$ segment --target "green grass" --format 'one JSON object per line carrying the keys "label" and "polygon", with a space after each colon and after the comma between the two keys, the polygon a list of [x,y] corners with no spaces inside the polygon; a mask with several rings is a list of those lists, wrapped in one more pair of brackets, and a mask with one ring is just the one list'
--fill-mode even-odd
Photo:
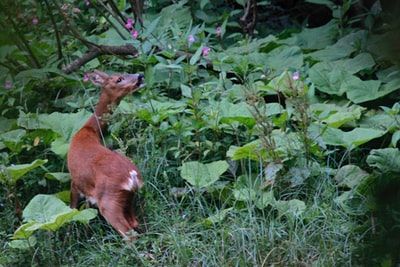
{"label": "green grass", "polygon": [[[170,185],[167,178],[168,170],[163,157],[145,163],[150,167],[144,174],[148,186],[141,193],[146,225],[141,228],[146,229],[133,244],[127,244],[100,216],[93,220],[89,226],[77,223],[72,225],[70,234],[65,227],[56,233],[41,231],[35,233],[39,243],[32,250],[22,251],[10,248],[7,244],[14,228],[9,226],[13,221],[12,207],[8,206],[1,212],[1,248],[0,265],[5,266],[43,266],[43,264],[54,266],[351,266],[354,258],[352,254],[362,236],[356,230],[355,220],[338,207],[334,201],[339,192],[329,175],[321,175],[315,180],[308,183],[306,204],[307,210],[299,216],[284,215],[280,217],[274,208],[270,207],[260,210],[250,201],[246,203],[234,201],[230,198],[224,199],[213,199],[209,193],[192,191],[182,196],[171,195]],[[233,207],[219,223],[206,223],[205,219],[228,207]],[[300,194],[295,191],[287,194],[287,198],[299,198]],[[173,180],[178,177],[168,177]]]}

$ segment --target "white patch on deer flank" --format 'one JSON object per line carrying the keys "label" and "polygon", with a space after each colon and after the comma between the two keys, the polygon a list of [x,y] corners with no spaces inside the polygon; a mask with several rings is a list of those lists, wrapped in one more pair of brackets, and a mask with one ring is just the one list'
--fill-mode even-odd
{"label": "white patch on deer flank", "polygon": [[130,191],[136,190],[142,186],[141,181],[140,182],[138,178],[138,174],[135,170],[131,170],[127,179],[127,182],[123,185],[123,189]]}

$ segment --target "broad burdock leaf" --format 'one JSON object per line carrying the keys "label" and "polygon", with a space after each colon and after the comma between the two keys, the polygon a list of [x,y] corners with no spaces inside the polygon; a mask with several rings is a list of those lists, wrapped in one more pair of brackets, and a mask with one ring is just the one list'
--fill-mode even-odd
{"label": "broad burdock leaf", "polygon": [[327,124],[329,126],[334,128],[338,128],[347,122],[355,121],[360,119],[363,111],[366,109],[357,105],[345,106],[339,106],[334,104],[318,103],[314,104],[310,105],[310,110],[318,119],[320,121]]}
{"label": "broad burdock leaf", "polygon": [[367,158],[366,162],[367,162],[369,166],[378,168],[380,171],[385,172],[391,172],[400,173],[400,150],[397,148],[385,148],[383,149],[374,149],[370,151],[370,155]]}
{"label": "broad burdock leaf", "polygon": [[26,114],[21,111],[18,120],[18,126],[28,129],[50,129],[54,132],[61,135],[53,141],[51,145],[52,151],[58,155],[64,158],[66,155],[69,148],[69,142],[72,137],[82,126],[93,113],[83,110],[76,113],[71,114],[55,112],[50,114],[40,114],[38,115]]}
{"label": "broad burdock leaf", "polygon": [[[372,86],[374,88],[366,88],[367,92],[372,92],[377,91],[380,85],[379,81],[372,80],[366,81],[362,81],[353,74],[355,74],[362,70],[374,68],[375,63],[371,55],[367,53],[362,53],[353,58],[322,62],[316,64],[309,70],[309,76],[312,82],[315,83],[317,89],[323,92],[340,96],[347,92],[348,93],[347,97],[355,103],[365,102],[365,100],[358,100],[354,95],[353,90],[357,90],[357,88]],[[369,95],[364,92],[364,97],[372,98],[370,100],[378,98],[376,94]]]}
{"label": "broad burdock leaf", "polygon": [[35,236],[30,236],[30,237],[26,239],[12,240],[9,244],[10,247],[23,250],[31,249],[33,247],[37,244],[37,240]]}
{"label": "broad burdock leaf", "polygon": [[59,172],[55,172],[51,173],[46,173],[44,177],[50,180],[56,180],[62,183],[65,183],[70,181],[70,175],[69,173]]}
{"label": "broad burdock leaf", "polygon": [[206,164],[196,161],[188,162],[183,163],[180,174],[183,179],[184,179],[192,185],[198,188],[203,188],[208,186],[219,180],[220,176],[226,171],[227,171],[229,166],[227,162],[223,160],[219,161],[213,162]]}
{"label": "broad burdock leaf", "polygon": [[333,200],[347,213],[352,215],[361,216],[365,215],[365,214],[368,210],[367,206],[366,205],[365,196],[360,195],[360,194],[353,190],[348,191],[344,192]]}
{"label": "broad burdock leaf", "polygon": [[287,218],[292,221],[295,219],[299,218],[306,209],[306,205],[303,201],[296,199],[291,199],[293,200],[285,201],[279,201],[281,200],[276,201],[274,205],[275,207],[278,211],[279,217],[285,216]]}
{"label": "broad burdock leaf", "polygon": [[342,187],[346,187],[352,189],[358,185],[364,180],[370,176],[370,174],[363,170],[359,167],[354,165],[345,165],[338,170],[335,176],[335,180],[337,181],[338,185]]}
{"label": "broad burdock leaf", "polygon": [[310,125],[308,131],[311,136],[316,137],[321,136],[323,140],[326,144],[331,145],[341,146],[352,149],[352,148],[357,147],[374,139],[382,136],[388,131],[368,128],[355,128],[350,131],[344,131],[323,125],[314,123]]}
{"label": "broad burdock leaf", "polygon": [[46,223],[52,221],[54,221],[56,217],[60,214],[66,213],[72,211],[66,204],[54,196],[50,195],[39,194],[34,197],[29,203],[26,207],[23,212],[23,216],[25,221],[33,221],[41,223]]}
{"label": "broad burdock leaf", "polygon": [[284,166],[283,164],[271,162],[267,166],[264,170],[264,175],[265,181],[261,186],[262,189],[264,189],[270,185],[273,185],[276,179],[278,172],[284,168]]}
{"label": "broad burdock leaf", "polygon": [[23,175],[32,170],[48,162],[46,161],[48,160],[42,160],[38,159],[29,164],[22,164],[14,165],[7,167],[5,172],[4,175],[0,171],[1,177],[0,175],[1,180],[6,182],[10,184],[11,185],[15,184],[17,180],[21,178]]}
{"label": "broad burdock leaf", "polygon": [[275,199],[272,191],[265,191],[261,189],[257,188],[259,189],[248,187],[244,187],[242,188],[238,188],[233,191],[235,199],[239,201],[248,202],[253,203],[254,202],[257,208],[262,209],[263,209],[270,205],[270,206],[274,205],[275,201]]}
{"label": "broad burdock leaf", "polygon": [[306,50],[323,49],[327,47],[328,45],[332,45],[337,37],[338,33],[337,29],[338,25],[336,21],[332,20],[324,25],[319,27],[311,28],[304,28],[300,33],[296,34],[292,34],[293,37],[282,40],[279,42],[291,45],[299,45],[302,49]]}
{"label": "broad burdock leaf", "polygon": [[345,36],[332,45],[317,51],[306,54],[310,57],[319,61],[328,61],[328,62],[341,59],[343,58],[350,57],[354,52],[358,50],[357,44],[366,42],[367,37],[369,33],[365,30],[361,30],[349,34]]}
{"label": "broad burdock leaf", "polygon": [[396,90],[397,88],[381,87],[381,81],[377,80],[371,80],[363,81],[358,78],[353,78],[352,80],[346,83],[346,94],[348,99],[357,104],[377,99],[391,92],[391,90]]}
{"label": "broad burdock leaf", "polygon": [[[266,60],[264,64],[268,66],[272,71],[273,74],[278,75],[287,70],[288,66],[294,69],[298,69],[302,67],[303,63],[303,54],[300,47],[294,46],[281,46],[268,53]],[[261,57],[258,54],[254,53],[249,55],[250,62],[258,61],[256,59]]]}
{"label": "broad burdock leaf", "polygon": [[34,197],[25,208],[23,212],[24,221],[27,222],[19,227],[15,232],[12,238],[15,239],[25,239],[30,237],[34,231],[41,229],[44,230],[56,231],[68,222],[72,221],[87,222],[92,219],[97,215],[97,211],[93,209],[87,209],[83,211],[79,211],[76,209],[71,209],[63,202],[55,196],[39,194]]}
{"label": "broad burdock leaf", "polygon": [[219,123],[223,123],[231,125],[235,122],[239,122],[249,127],[254,126],[255,122],[254,116],[251,114],[250,110],[253,108],[244,102],[239,102],[241,103],[234,104],[226,100],[218,102],[211,102],[211,105],[207,108],[205,110],[206,113],[213,114],[219,119]]}

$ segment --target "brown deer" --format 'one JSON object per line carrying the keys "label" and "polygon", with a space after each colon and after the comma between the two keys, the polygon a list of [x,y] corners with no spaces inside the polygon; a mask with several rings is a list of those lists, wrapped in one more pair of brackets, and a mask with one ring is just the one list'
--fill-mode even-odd
{"label": "brown deer", "polygon": [[72,139],[68,155],[68,166],[71,178],[71,199],[70,208],[77,208],[80,196],[85,196],[88,201],[93,204],[97,204],[100,212],[105,218],[123,237],[131,239],[136,237],[129,236],[127,232],[138,227],[138,222],[133,210],[133,203],[134,192],[141,188],[143,184],[141,176],[137,167],[127,158],[117,153],[110,150],[102,145],[102,131],[106,130],[107,124],[105,117],[112,113],[112,109],[119,104],[122,98],[136,91],[145,86],[144,80],[144,76],[140,74],[129,74],[123,75],[119,74],[109,75],[99,70],[95,70],[88,74],[89,79],[93,84],[102,88],[100,98],[94,113]]}

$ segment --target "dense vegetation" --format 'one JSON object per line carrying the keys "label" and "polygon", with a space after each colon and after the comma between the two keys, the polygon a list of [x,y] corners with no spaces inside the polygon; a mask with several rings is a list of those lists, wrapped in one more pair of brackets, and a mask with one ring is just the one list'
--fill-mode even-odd
{"label": "dense vegetation", "polygon": [[[111,1],[75,0],[1,1],[0,38],[0,175],[0,266],[325,266],[398,266],[400,262],[400,150],[400,110],[398,91],[400,84],[397,15],[399,7],[389,1],[338,1],[320,0],[298,1],[206,1]],[[138,193],[135,205],[142,222],[138,238],[133,245],[125,242],[94,209],[69,210],[69,177],[66,159],[70,139],[91,114],[99,96],[98,90],[84,80],[85,73],[97,68],[107,72],[144,73],[147,86],[139,92],[124,99],[109,121],[109,133],[103,142],[131,158],[141,170],[147,186]]]}

